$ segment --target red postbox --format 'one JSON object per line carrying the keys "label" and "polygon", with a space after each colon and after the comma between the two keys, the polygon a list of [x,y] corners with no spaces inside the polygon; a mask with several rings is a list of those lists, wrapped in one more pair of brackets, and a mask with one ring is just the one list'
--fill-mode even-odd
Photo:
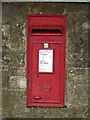
{"label": "red postbox", "polygon": [[27,106],[39,106],[58,107],[64,107],[64,102],[65,76],[65,56],[66,36],[66,17],[63,15],[28,15],[28,19],[27,34]]}

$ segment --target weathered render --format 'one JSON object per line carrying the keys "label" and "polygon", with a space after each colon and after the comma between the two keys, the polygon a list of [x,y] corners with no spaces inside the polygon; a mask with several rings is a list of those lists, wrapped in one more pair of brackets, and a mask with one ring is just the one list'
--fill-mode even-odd
{"label": "weathered render", "polygon": [[[2,3],[2,57],[3,61],[2,62],[3,66],[2,73],[2,86],[3,96],[2,95],[3,116],[5,118],[87,118],[88,116],[88,27],[90,28],[88,25],[88,4],[76,3]],[[66,52],[66,78],[65,99],[65,103],[67,107],[68,108],[51,108],[33,107],[27,108],[26,105],[26,48],[26,32],[27,14],[62,14],[66,15],[67,19],[67,33],[66,37],[67,41]]]}

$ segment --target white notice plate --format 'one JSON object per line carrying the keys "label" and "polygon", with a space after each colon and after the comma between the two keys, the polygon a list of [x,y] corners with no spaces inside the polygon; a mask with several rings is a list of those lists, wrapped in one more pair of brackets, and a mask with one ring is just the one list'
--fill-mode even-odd
{"label": "white notice plate", "polygon": [[52,50],[48,49],[50,50],[44,50],[40,49],[39,52],[39,66],[38,70],[39,68],[39,72],[48,72],[52,73],[53,71],[53,50],[51,49]]}

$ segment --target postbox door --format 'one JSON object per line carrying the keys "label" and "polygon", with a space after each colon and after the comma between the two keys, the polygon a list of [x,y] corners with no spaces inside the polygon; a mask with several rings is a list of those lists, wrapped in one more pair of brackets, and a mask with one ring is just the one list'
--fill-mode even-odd
{"label": "postbox door", "polygon": [[32,43],[33,48],[32,51],[33,51],[32,54],[32,59],[33,63],[32,61],[33,66],[32,75],[32,97],[31,101],[34,102],[39,103],[37,102],[41,103],[39,102],[46,103],[59,103],[61,102],[62,94],[62,80],[63,74],[62,76],[63,71],[62,73],[63,63],[63,50],[62,43],[48,43],[48,48],[44,48],[44,43]]}

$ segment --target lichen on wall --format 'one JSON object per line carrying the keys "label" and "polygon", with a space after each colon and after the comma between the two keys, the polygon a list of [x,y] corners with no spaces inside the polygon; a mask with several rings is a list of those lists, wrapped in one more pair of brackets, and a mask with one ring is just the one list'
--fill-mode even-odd
{"label": "lichen on wall", "polygon": [[[88,4],[76,3],[34,3],[30,2],[32,3],[3,3],[2,10],[2,43],[2,51],[3,67],[2,76],[3,94],[2,98],[3,102],[3,117],[6,118],[87,118],[88,114],[88,28],[90,28],[88,24]],[[66,66],[65,97],[65,103],[67,107],[68,108],[49,108],[33,107],[27,108],[26,105],[26,44],[27,18],[27,14],[62,14],[66,15],[67,20],[66,25],[67,23],[66,42],[67,42],[66,49]]]}

